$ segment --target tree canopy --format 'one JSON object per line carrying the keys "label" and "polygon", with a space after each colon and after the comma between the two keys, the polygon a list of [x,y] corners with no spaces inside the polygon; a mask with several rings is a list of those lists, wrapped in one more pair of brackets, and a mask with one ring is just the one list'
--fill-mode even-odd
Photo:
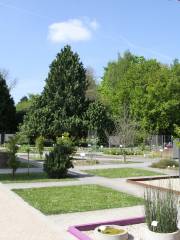
{"label": "tree canopy", "polygon": [[9,89],[6,83],[6,79],[4,78],[3,74],[0,73],[0,132],[7,133],[13,133],[16,129],[16,110],[15,108],[13,99],[10,94]]}
{"label": "tree canopy", "polygon": [[52,137],[61,136],[63,132],[69,132],[73,136],[78,136],[82,134],[83,128],[83,114],[87,107],[86,98],[85,94],[88,86],[86,76],[86,71],[82,63],[79,58],[78,54],[73,52],[70,46],[66,45],[61,51],[50,65],[50,69],[43,92],[39,97],[35,99],[25,119],[24,123],[22,127],[28,135],[33,136],[42,135],[48,137]]}
{"label": "tree canopy", "polygon": [[39,95],[35,94],[29,94],[27,98],[27,96],[22,97],[18,103],[16,105],[16,117],[17,125],[21,124],[23,121],[24,117],[28,112],[33,103],[33,102],[36,98]]}
{"label": "tree canopy", "polygon": [[[132,121],[136,123],[139,132],[139,136],[147,136],[147,134],[163,134],[167,135],[175,133],[175,126],[180,126],[180,65],[177,59],[170,65],[163,64],[154,59],[145,59],[144,57],[134,55],[128,51],[122,56],[119,55],[117,60],[109,63],[105,69],[101,83],[97,86],[93,72],[90,68],[85,69],[77,53],[73,52],[70,46],[66,45],[59,53],[50,65],[49,73],[46,80],[44,89],[41,95],[33,97],[33,98],[20,130],[28,136],[35,139],[38,135],[49,138],[55,138],[62,135],[65,132],[69,132],[71,136],[77,138],[86,137],[88,130],[93,129],[97,131],[101,143],[105,141],[107,131],[112,133],[115,126],[116,119],[122,119],[124,106],[127,109]],[[23,99],[17,106],[18,109],[27,104],[27,98]]]}
{"label": "tree canopy", "polygon": [[102,103],[98,101],[95,101],[90,103],[88,108],[85,114],[85,118],[87,123],[88,129],[89,130],[95,130],[97,131],[97,135],[99,139],[99,143],[102,144],[107,143],[107,139],[106,132],[112,132],[114,125],[112,120],[109,114],[107,107],[105,107]]}
{"label": "tree canopy", "polygon": [[119,57],[117,61],[109,63],[105,70],[104,76],[99,89],[102,101],[110,108],[113,116],[121,115],[122,109],[125,103],[128,110],[135,121],[138,122],[142,129],[150,133],[165,134],[172,134],[174,130],[174,124],[179,125],[180,121],[180,64],[176,61],[170,66],[164,65],[154,59],[146,59],[143,57],[138,57],[126,51],[123,57]]}

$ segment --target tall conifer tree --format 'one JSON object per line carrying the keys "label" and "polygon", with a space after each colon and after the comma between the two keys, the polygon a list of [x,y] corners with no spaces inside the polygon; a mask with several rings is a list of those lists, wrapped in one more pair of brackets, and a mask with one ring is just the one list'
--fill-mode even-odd
{"label": "tall conifer tree", "polygon": [[3,75],[3,74],[0,73],[0,132],[3,133],[12,133],[15,131],[16,127],[16,112],[13,99],[10,94],[6,81]]}
{"label": "tall conifer tree", "polygon": [[83,115],[86,109],[86,92],[87,88],[86,71],[77,53],[74,53],[69,45],[66,45],[61,51],[50,65],[50,69],[42,95],[37,99],[38,103],[37,102],[33,104],[25,120],[24,124],[25,129],[30,129],[30,134],[34,136],[41,135],[51,137],[61,136],[63,132],[69,132],[73,136],[81,136],[83,133]]}

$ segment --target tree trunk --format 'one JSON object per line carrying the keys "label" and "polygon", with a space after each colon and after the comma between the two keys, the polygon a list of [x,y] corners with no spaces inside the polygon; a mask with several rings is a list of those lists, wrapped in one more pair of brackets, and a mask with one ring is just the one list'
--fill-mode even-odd
{"label": "tree trunk", "polygon": [[126,145],[124,144],[123,154],[124,162],[126,162]]}
{"label": "tree trunk", "polygon": [[29,159],[29,151],[27,152],[28,156],[27,154],[28,160],[28,177],[30,175],[30,171],[29,170],[30,166]]}
{"label": "tree trunk", "polygon": [[15,169],[13,169],[12,171],[13,179],[15,176]]}
{"label": "tree trunk", "polygon": [[0,141],[1,139],[0,143],[3,144],[4,144],[5,137],[5,133],[3,132],[0,133],[1,134]]}
{"label": "tree trunk", "polygon": [[180,145],[179,147],[179,179],[180,177]]}
{"label": "tree trunk", "polygon": [[123,154],[124,162],[126,162],[126,155],[125,150]]}

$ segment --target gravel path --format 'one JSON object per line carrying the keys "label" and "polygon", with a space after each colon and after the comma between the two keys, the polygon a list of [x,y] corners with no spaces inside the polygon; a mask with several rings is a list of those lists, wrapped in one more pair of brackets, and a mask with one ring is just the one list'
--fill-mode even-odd
{"label": "gravel path", "polygon": [[56,240],[65,240],[75,239],[71,235],[66,232],[66,230],[58,229],[60,228],[37,210],[30,206],[26,203],[14,193],[10,191],[1,184],[0,185],[0,197],[1,201],[0,206],[0,225],[1,231],[0,235],[2,240]]}
{"label": "gravel path", "polygon": [[[71,225],[80,224],[100,221],[104,221],[141,216],[143,215],[143,206],[137,206],[128,208],[110,209],[88,212],[56,215],[52,216],[45,216],[37,210],[30,206],[14,193],[10,191],[10,189],[25,188],[51,187],[54,186],[67,186],[87,184],[97,184],[130,194],[136,196],[143,197],[144,193],[144,187],[132,184],[126,182],[126,179],[119,178],[115,179],[111,179],[95,176],[90,176],[82,171],[88,169],[118,168],[122,167],[147,169],[168,174],[176,174],[170,170],[166,170],[152,169],[148,167],[150,163],[147,159],[144,162],[141,158],[141,163],[125,164],[109,164],[103,165],[101,164],[93,166],[79,166],[69,171],[78,176],[80,181],[49,182],[23,183],[0,184],[0,197],[1,201],[0,208],[0,213],[1,239],[4,240],[57,240],[75,240],[75,238],[65,231]],[[32,172],[42,172],[42,167],[29,169]],[[11,170],[1,168],[0,173],[10,173]],[[18,172],[27,172],[27,169],[19,169]]]}
{"label": "gravel path", "polygon": [[[144,223],[140,223],[142,224],[137,224],[125,226],[121,226],[121,229],[124,229],[128,231],[128,240],[147,240],[144,237],[144,233],[146,228],[146,224]],[[86,235],[93,239],[94,239],[94,233],[95,232],[91,231],[86,232],[88,231],[84,232]]]}
{"label": "gravel path", "polygon": [[168,189],[170,187],[174,190],[179,191],[180,193],[180,179],[160,179],[162,180],[157,180],[145,181],[141,181],[141,183],[144,183],[149,185],[156,186],[162,188]]}
{"label": "gravel path", "polygon": [[48,216],[48,220],[49,219],[56,224],[61,228],[66,229],[70,226],[77,225],[92,223],[94,222],[109,221],[117,220],[127,218],[131,218],[139,216],[144,216],[144,210],[143,206],[136,206],[132,207],[120,208],[110,209],[100,210],[85,212],[81,212],[64,214],[54,215]]}

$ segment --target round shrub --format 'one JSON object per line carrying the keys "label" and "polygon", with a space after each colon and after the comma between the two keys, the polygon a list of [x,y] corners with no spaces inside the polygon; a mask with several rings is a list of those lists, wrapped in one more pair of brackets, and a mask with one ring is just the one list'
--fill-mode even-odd
{"label": "round shrub", "polygon": [[58,142],[57,145],[55,145],[52,151],[48,154],[46,154],[45,159],[44,166],[44,170],[48,175],[49,177],[54,178],[63,178],[67,176],[68,169],[72,167],[73,167],[72,160],[72,155],[74,151],[74,146],[73,148],[72,142],[65,137],[60,138],[62,139],[58,138]]}
{"label": "round shrub", "polygon": [[170,167],[178,167],[179,165],[179,163],[172,159],[161,159],[161,160],[157,162],[152,164],[151,167],[156,168],[160,168],[164,169]]}

